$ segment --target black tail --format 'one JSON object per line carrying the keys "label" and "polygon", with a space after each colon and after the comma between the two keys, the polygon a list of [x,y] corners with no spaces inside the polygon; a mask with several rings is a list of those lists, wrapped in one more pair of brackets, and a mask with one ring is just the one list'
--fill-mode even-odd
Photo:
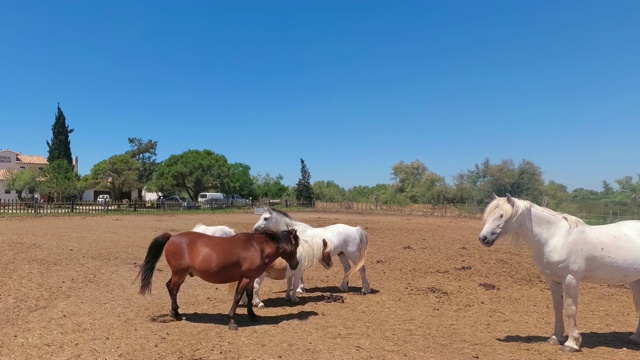
{"label": "black tail", "polygon": [[171,236],[169,233],[165,233],[156,237],[151,243],[148,249],[147,254],[138,274],[141,279],[141,282],[139,292],[142,296],[151,292],[152,280],[153,274],[157,263],[161,255],[166,244]]}

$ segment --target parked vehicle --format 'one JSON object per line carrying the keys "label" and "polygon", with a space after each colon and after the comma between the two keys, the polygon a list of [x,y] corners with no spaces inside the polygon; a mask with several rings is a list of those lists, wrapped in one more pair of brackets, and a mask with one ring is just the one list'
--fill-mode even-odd
{"label": "parked vehicle", "polygon": [[211,202],[220,201],[224,200],[224,194],[220,193],[200,193],[198,196],[198,202]]}
{"label": "parked vehicle", "polygon": [[97,198],[97,202],[100,203],[106,203],[111,201],[110,195],[104,194],[103,195],[99,195]]}
{"label": "parked vehicle", "polygon": [[248,205],[249,204],[249,200],[245,199],[242,197],[238,195],[235,194],[231,194],[226,196],[227,202],[231,205],[241,206],[246,204]]}
{"label": "parked vehicle", "polygon": [[182,196],[169,196],[165,197],[160,200],[164,203],[164,207],[168,209],[191,209],[198,208],[198,204],[191,201],[186,197]]}

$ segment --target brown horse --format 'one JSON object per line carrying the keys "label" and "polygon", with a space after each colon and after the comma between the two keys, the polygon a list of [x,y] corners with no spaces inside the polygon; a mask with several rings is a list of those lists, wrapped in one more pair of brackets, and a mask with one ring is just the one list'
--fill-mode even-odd
{"label": "brown horse", "polygon": [[257,321],[258,317],[253,310],[252,303],[254,281],[279,257],[285,260],[293,270],[298,267],[297,251],[299,240],[295,229],[281,231],[270,231],[254,233],[241,233],[234,236],[232,240],[226,237],[216,237],[197,232],[189,231],[173,235],[165,233],[156,237],[150,244],[143,264],[138,274],[141,279],[139,294],[150,294],[153,274],[157,263],[164,249],[166,260],[172,272],[171,277],[166,284],[171,300],[171,308],[170,315],[177,320],[182,320],[182,316],[178,311],[177,294],[186,277],[190,273],[210,283],[223,284],[237,281],[237,286],[229,314],[229,329],[236,331],[238,327],[234,319],[237,306],[245,291],[248,297],[247,311],[251,321]]}

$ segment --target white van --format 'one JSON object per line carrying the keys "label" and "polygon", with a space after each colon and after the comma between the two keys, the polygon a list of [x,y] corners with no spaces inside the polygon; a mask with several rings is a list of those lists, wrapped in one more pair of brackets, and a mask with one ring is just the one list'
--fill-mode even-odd
{"label": "white van", "polygon": [[198,196],[198,202],[220,202],[224,200],[224,195],[221,193],[200,193]]}

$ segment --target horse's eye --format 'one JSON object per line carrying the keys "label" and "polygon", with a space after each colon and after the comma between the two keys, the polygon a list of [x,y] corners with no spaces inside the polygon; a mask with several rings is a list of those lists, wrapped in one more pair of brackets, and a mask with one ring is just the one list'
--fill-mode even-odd
{"label": "horse's eye", "polygon": [[499,218],[500,217],[501,220],[504,216],[504,214],[500,214]]}

